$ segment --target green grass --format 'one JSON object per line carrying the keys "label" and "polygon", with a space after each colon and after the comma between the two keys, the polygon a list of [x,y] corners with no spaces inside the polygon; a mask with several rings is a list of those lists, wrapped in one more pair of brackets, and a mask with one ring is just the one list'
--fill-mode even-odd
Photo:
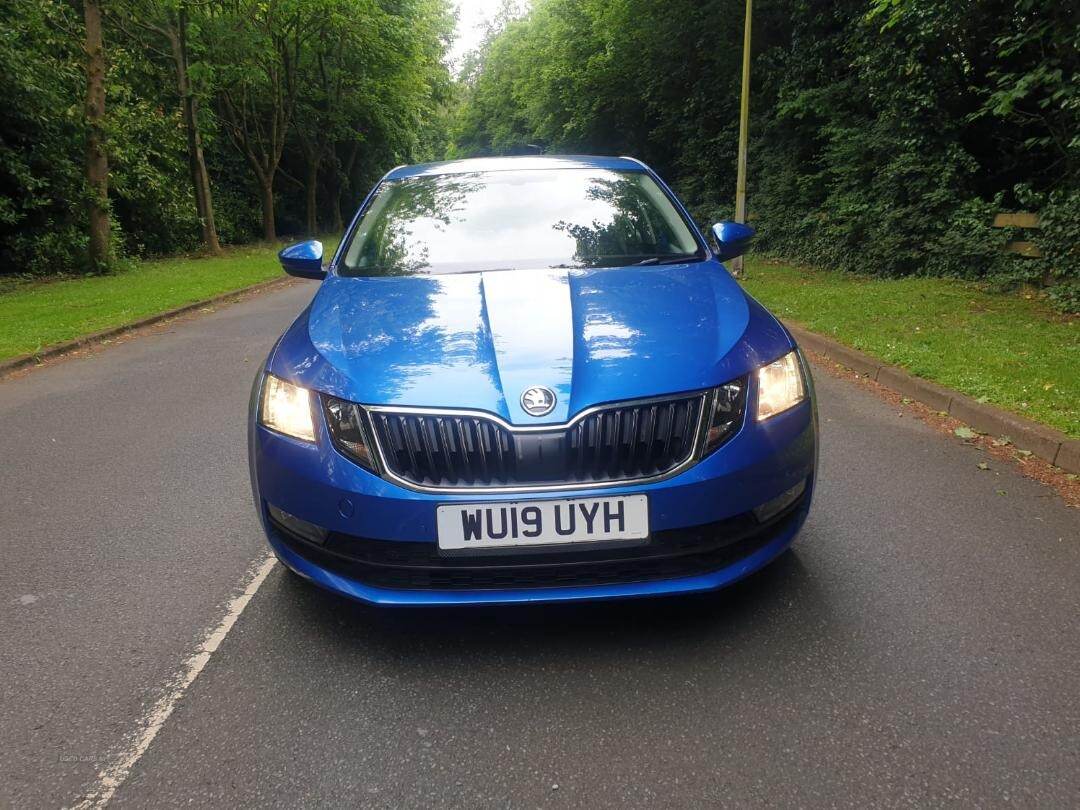
{"label": "green grass", "polygon": [[[110,275],[39,282],[27,281],[7,281],[0,288],[0,359],[32,353],[51,345],[131,322],[216,295],[233,291],[283,275],[276,258],[277,245],[262,245],[257,247],[229,248],[223,256],[210,258],[186,257],[137,262],[128,269]],[[336,243],[336,239],[323,240],[328,255]]]}
{"label": "green grass", "polygon": [[1038,300],[1016,295],[991,294],[970,283],[934,278],[878,279],[749,259],[742,282],[747,290],[778,315],[930,380],[1066,432],[1070,437],[1080,437],[1080,320],[1056,315]]}

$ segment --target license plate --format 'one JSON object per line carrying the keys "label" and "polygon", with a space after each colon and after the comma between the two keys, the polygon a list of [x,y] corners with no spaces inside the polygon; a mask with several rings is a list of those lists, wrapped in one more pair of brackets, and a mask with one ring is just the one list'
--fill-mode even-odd
{"label": "license plate", "polygon": [[476,549],[631,540],[647,538],[649,529],[647,496],[643,495],[489,503],[441,505],[437,508],[437,533],[439,549],[447,550]]}

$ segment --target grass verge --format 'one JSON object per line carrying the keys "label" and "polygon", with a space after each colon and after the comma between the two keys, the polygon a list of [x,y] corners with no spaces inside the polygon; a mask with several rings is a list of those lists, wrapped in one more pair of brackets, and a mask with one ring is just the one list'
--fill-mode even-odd
{"label": "grass verge", "polygon": [[1039,301],[1020,296],[991,294],[970,283],[938,278],[878,279],[752,259],[745,262],[744,287],[782,319],[791,320],[922,377],[1058,429],[1075,438],[1080,437],[1080,319],[1059,316]]}
{"label": "grass verge", "polygon": [[[283,275],[275,256],[281,245],[265,245],[230,248],[220,257],[183,257],[136,262],[131,268],[106,276],[67,278],[49,281],[12,281],[0,288],[0,360],[32,353],[51,345],[131,322],[217,295],[238,290]],[[324,240],[327,255],[336,243],[336,239]]]}

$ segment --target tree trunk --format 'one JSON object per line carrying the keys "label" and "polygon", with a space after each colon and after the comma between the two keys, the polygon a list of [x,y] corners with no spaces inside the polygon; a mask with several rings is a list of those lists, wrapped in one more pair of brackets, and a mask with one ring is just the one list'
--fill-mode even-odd
{"label": "tree trunk", "polygon": [[182,106],[182,111],[186,134],[189,168],[202,234],[202,241],[207,251],[213,254],[220,254],[221,250],[215,222],[211,190],[198,128],[198,110],[197,101],[191,88],[188,72],[187,28],[188,24],[186,3],[181,2],[178,12],[177,36],[170,37],[177,76],[177,84]]}
{"label": "tree trunk", "polygon": [[263,237],[265,241],[272,242],[276,241],[276,235],[274,213],[273,182],[272,177],[260,182],[261,188],[262,219],[263,233]]}
{"label": "tree trunk", "polygon": [[306,228],[308,237],[313,237],[317,235],[317,183],[320,160],[317,154],[309,154],[307,159],[306,186]]}
{"label": "tree trunk", "polygon": [[329,194],[331,201],[331,218],[330,231],[334,233],[341,233],[344,227],[341,209],[341,203],[342,185],[340,177],[340,169],[335,167],[330,184]]}
{"label": "tree trunk", "polygon": [[338,181],[334,199],[335,203],[334,208],[335,223],[334,231],[338,233],[343,232],[342,199],[348,189],[352,188],[353,184],[352,173],[358,156],[360,143],[353,140],[349,154],[344,165],[338,169],[337,174]]}
{"label": "tree trunk", "polygon": [[86,75],[85,121],[86,125],[86,160],[85,171],[88,190],[86,205],[88,220],[88,262],[91,270],[99,272],[108,268],[110,256],[110,226],[108,206],[108,165],[103,124],[105,109],[105,63],[100,0],[84,0]]}

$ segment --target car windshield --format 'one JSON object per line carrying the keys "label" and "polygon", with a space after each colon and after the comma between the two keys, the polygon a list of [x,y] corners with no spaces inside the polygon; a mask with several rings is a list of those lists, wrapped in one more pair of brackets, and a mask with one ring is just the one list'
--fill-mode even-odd
{"label": "car windshield", "polygon": [[686,222],[657,183],[647,173],[586,168],[492,171],[415,177],[384,183],[362,218],[340,264],[339,273],[344,276],[373,276],[458,273],[508,269],[577,268],[607,267],[701,258],[700,248]]}

